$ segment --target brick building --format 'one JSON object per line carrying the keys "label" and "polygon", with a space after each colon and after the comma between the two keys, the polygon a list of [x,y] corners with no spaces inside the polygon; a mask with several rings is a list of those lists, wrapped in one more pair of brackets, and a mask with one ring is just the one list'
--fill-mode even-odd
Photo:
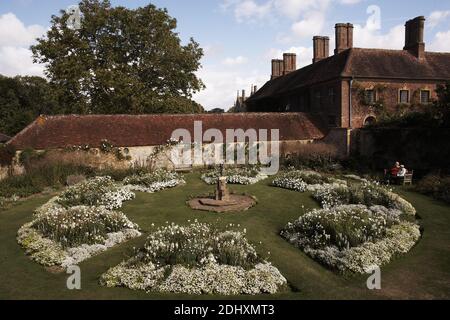
{"label": "brick building", "polygon": [[418,17],[406,23],[404,50],[365,49],[353,47],[353,24],[336,24],[336,47],[333,55],[329,56],[329,37],[316,36],[313,40],[314,50],[313,64],[295,71],[295,55],[285,54],[283,60],[272,60],[272,78],[262,88],[246,101],[249,112],[303,112],[317,114],[332,128],[360,128],[377,120],[379,113],[414,110],[432,102],[436,97],[436,86],[450,80],[450,53],[435,53],[425,51],[424,35],[425,17]]}

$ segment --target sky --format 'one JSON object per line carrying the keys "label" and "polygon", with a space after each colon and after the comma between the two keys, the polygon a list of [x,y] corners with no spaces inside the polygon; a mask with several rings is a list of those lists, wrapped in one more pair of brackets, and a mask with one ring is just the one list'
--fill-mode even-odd
{"label": "sky", "polygon": [[[199,42],[205,53],[198,75],[206,85],[206,89],[194,95],[194,99],[207,109],[222,108],[226,110],[233,106],[238,90],[245,89],[248,94],[252,85],[260,87],[270,78],[271,66],[271,59],[281,58],[283,52],[292,52],[297,54],[298,68],[310,64],[312,60],[312,38],[316,35],[330,36],[330,55],[334,47],[334,23],[349,22],[354,24],[355,47],[403,49],[404,43],[404,25],[407,20],[420,15],[427,16],[425,39],[428,51],[450,51],[450,0],[246,0],[132,0],[128,1],[112,0],[112,4],[134,8],[152,3],[158,7],[167,8],[170,15],[176,18],[178,22],[177,31],[185,44],[192,37]],[[43,35],[49,27],[51,15],[77,4],[77,0],[0,0],[0,73],[7,76],[24,75],[36,75],[43,76],[44,66],[33,64],[29,47],[35,43],[35,39]]]}

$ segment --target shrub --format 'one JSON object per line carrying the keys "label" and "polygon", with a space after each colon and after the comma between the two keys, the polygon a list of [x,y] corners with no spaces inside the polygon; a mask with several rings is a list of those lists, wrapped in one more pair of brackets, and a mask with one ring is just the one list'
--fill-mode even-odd
{"label": "shrub", "polygon": [[76,206],[105,206],[109,209],[116,209],[121,207],[124,201],[134,198],[134,194],[127,190],[116,185],[112,178],[108,177],[97,177],[68,188],[63,192],[62,192],[58,198],[57,202],[66,208]]}
{"label": "shrub", "polygon": [[300,217],[297,221],[288,224],[281,233],[284,238],[304,251],[308,255],[327,266],[343,273],[357,273],[364,274],[373,266],[380,267],[388,263],[399,254],[408,253],[420,238],[419,225],[401,220],[401,211],[394,209],[390,209],[380,206],[369,207],[362,205],[345,205],[319,210],[313,210]]}
{"label": "shrub", "polygon": [[302,145],[297,149],[296,153],[288,156],[283,156],[281,159],[281,165],[285,167],[293,167],[297,169],[311,168],[314,169],[322,169],[327,170],[332,169],[338,166],[340,160],[338,155],[337,148],[332,145],[321,143],[314,143],[312,144],[308,144]]}
{"label": "shrub", "polygon": [[0,196],[5,197],[10,197],[14,195],[25,197],[44,191],[47,187],[60,187],[66,184],[67,178],[71,175],[76,175],[80,174],[88,176],[92,176],[95,172],[92,168],[79,165],[59,163],[43,163],[38,166],[34,165],[30,166],[25,173],[21,175],[8,177],[0,182]]}
{"label": "shrub", "polygon": [[[259,166],[246,166],[244,167],[229,167],[225,168],[223,174],[227,179],[227,183],[232,184],[236,184],[247,185],[254,184],[268,177],[261,173]],[[215,169],[203,174],[201,178],[204,182],[211,185],[216,183],[221,174],[220,169]]]}
{"label": "shrub", "polygon": [[73,186],[82,182],[86,180],[86,176],[82,175],[71,175],[67,177],[66,181],[66,185],[69,186]]}
{"label": "shrub", "polygon": [[415,216],[416,211],[412,205],[401,197],[382,186],[375,183],[367,182],[361,183],[350,183],[347,185],[341,185],[331,186],[327,185],[322,188],[317,188],[313,194],[313,197],[320,202],[323,208],[330,208],[341,205],[352,204],[362,204],[370,207],[373,206],[383,206],[392,209],[396,209],[401,211],[407,215]]}
{"label": "shrub", "polygon": [[11,165],[16,154],[16,150],[12,145],[0,144],[0,166],[9,166]]}
{"label": "shrub", "polygon": [[436,199],[444,201],[450,204],[450,176],[442,176],[434,174],[430,174],[424,178],[417,184],[416,189],[419,192],[433,197]]}
{"label": "shrub", "polygon": [[124,229],[137,229],[138,227],[129,221],[127,217],[121,212],[108,210],[103,207],[91,207],[79,206],[66,209],[64,208],[54,208],[44,213],[46,214],[39,214],[34,221],[32,227],[39,231],[42,235],[61,244],[63,248],[76,247],[85,244],[99,244],[104,243],[107,238],[107,234],[111,233],[118,232]]}
{"label": "shrub", "polygon": [[218,294],[227,295],[273,293],[278,292],[287,282],[277,269],[261,259],[257,254],[255,249],[247,240],[244,233],[238,231],[218,229],[208,224],[196,222],[187,226],[169,225],[158,229],[150,234],[144,247],[132,258],[107,271],[101,278],[101,284],[110,287],[122,286],[137,290],[194,294]]}

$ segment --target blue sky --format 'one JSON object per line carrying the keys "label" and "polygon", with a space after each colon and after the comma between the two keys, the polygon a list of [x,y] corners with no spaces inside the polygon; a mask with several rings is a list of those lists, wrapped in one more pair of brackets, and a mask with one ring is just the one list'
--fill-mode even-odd
{"label": "blue sky", "polygon": [[[178,31],[183,41],[193,37],[205,50],[202,69],[198,73],[207,86],[206,90],[196,95],[195,99],[209,109],[216,107],[228,109],[234,102],[237,90],[244,89],[249,91],[252,84],[262,86],[270,75],[270,60],[281,56],[282,52],[295,52],[298,56],[298,65],[303,66],[311,62],[312,56],[312,35],[327,35],[331,37],[331,50],[334,49],[334,24],[338,22],[350,22],[355,24],[355,46],[400,49],[404,46],[404,21],[419,15],[425,15],[427,19],[426,39],[428,51],[450,51],[450,0],[379,0],[178,0],[157,0],[153,1],[135,0],[128,1],[114,0],[112,5],[123,5],[131,8],[145,5],[150,2],[159,7],[166,7],[171,15],[178,19]],[[0,73],[11,76],[18,74],[42,74],[43,67],[32,64],[28,48],[37,36],[41,35],[49,25],[50,16],[71,5],[76,4],[78,0],[0,0]]]}

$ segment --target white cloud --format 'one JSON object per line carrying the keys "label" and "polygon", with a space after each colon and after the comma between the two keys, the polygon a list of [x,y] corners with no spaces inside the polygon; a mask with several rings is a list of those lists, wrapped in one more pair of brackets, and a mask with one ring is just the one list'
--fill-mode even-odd
{"label": "white cloud", "polygon": [[306,14],[305,15],[304,19],[293,24],[291,28],[294,34],[301,38],[310,37],[317,35],[321,33],[325,24],[325,16],[324,12],[318,11],[314,11]]}
{"label": "white cloud", "polygon": [[36,39],[45,33],[45,28],[38,25],[25,26],[13,13],[8,13],[0,16],[0,73],[7,76],[26,75],[34,75],[43,76],[44,69],[43,65],[34,64],[32,60],[32,54],[29,48],[33,43],[34,45]]}
{"label": "white cloud", "polygon": [[405,37],[404,34],[405,30],[403,25],[399,25],[392,28],[386,33],[384,34],[378,31],[375,31],[367,27],[368,26],[355,25],[354,34],[354,47],[370,48],[391,49],[402,49],[404,45],[404,41]]}
{"label": "white cloud", "polygon": [[239,70],[228,70],[212,66],[208,66],[200,71],[196,74],[203,80],[207,88],[194,96],[194,100],[203,105],[206,109],[210,110],[214,108],[221,108],[227,110],[233,106],[236,99],[237,91],[238,90],[246,89],[247,95],[248,96],[250,92],[250,88],[252,84],[260,87],[269,80],[270,75],[267,73],[261,74],[257,71]]}
{"label": "white cloud", "polygon": [[39,76],[43,76],[44,72],[44,66],[39,64],[34,64],[32,58],[32,54],[30,50],[25,48],[17,47],[8,46],[4,47],[0,47],[0,74],[7,76],[28,75]]}
{"label": "white cloud", "polygon": [[290,18],[293,20],[297,19],[301,16],[303,16],[311,11],[317,11],[326,10],[331,2],[330,0],[274,0],[274,6],[280,14]]}
{"label": "white cloud", "polygon": [[450,10],[446,11],[436,11],[432,12],[428,18],[428,24],[429,28],[433,28],[450,17]]}
{"label": "white cloud", "polygon": [[229,66],[233,66],[246,64],[248,62],[248,58],[241,56],[237,56],[239,57],[231,58],[232,57],[226,58],[223,62],[223,64]]}
{"label": "white cloud", "polygon": [[339,3],[346,5],[352,5],[360,3],[363,0],[339,0]]}
{"label": "white cloud", "polygon": [[252,0],[246,0],[236,4],[234,11],[237,22],[253,22],[267,18],[271,12],[272,2],[270,1],[261,5],[256,2]]}
{"label": "white cloud", "polygon": [[282,59],[283,53],[295,53],[297,56],[297,68],[301,68],[308,65],[312,63],[313,55],[313,48],[311,47],[305,47],[299,46],[301,47],[291,47],[284,50],[273,48],[272,48],[266,52],[265,57],[269,62],[271,58],[272,59]]}
{"label": "white cloud", "polygon": [[445,32],[438,32],[435,36],[434,40],[431,43],[429,47],[430,51],[445,52],[450,52],[450,30],[449,30]]}
{"label": "white cloud", "polygon": [[8,13],[0,16],[0,46],[27,46],[33,43],[37,37],[42,36],[46,29],[41,26],[37,25],[33,25],[26,27],[13,13]]}

